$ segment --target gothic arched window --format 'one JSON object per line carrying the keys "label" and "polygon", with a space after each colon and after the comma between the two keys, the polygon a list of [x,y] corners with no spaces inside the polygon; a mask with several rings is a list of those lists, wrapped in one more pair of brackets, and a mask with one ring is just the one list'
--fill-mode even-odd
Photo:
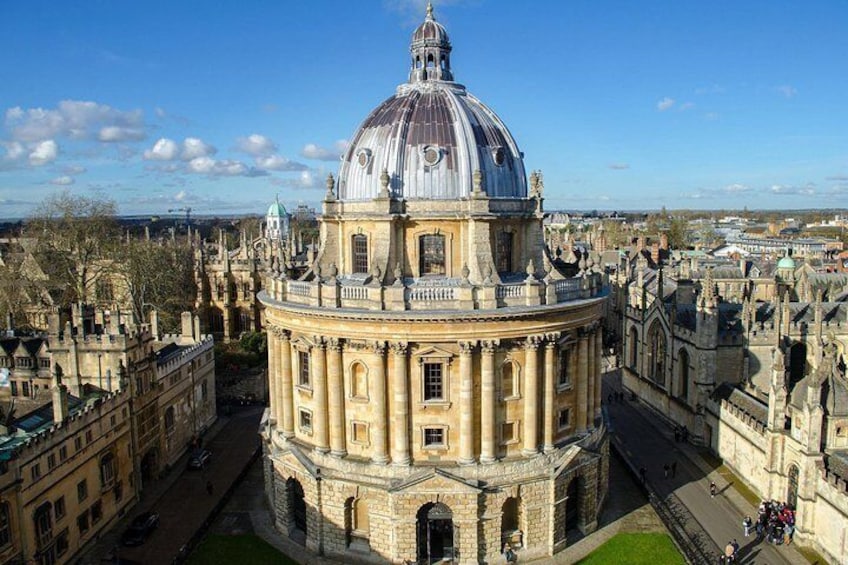
{"label": "gothic arched window", "polygon": [[649,378],[658,384],[665,385],[665,363],[666,339],[659,322],[654,322],[650,329],[648,336],[648,351],[647,370]]}

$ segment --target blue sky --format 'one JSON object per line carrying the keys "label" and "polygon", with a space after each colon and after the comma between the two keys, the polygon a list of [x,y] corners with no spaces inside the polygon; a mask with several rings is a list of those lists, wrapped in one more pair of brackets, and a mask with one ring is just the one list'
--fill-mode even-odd
{"label": "blue sky", "polygon": [[[60,190],[115,198],[122,213],[159,213],[189,205],[196,214],[262,212],[277,193],[286,205],[319,203],[327,173],[338,171],[338,153],[367,114],[406,80],[409,38],[424,14],[425,0],[371,0],[251,1],[0,0],[0,217],[24,216],[47,195]],[[544,171],[547,209],[754,208],[848,207],[848,1],[761,1],[447,0],[434,2],[436,17],[451,33],[454,77],[501,116],[525,153],[527,169]]]}

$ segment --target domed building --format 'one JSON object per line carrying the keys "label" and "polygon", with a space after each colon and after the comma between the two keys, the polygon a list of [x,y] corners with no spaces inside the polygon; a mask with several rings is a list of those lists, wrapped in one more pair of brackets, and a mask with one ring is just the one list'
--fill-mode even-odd
{"label": "domed building", "polygon": [[543,242],[543,181],[540,173],[525,174],[522,154],[509,131],[495,113],[452,79],[450,38],[428,8],[426,19],[412,35],[409,80],[364,120],[343,157],[337,180],[329,176],[320,221],[320,248],[307,274],[294,280],[278,262],[259,297],[267,309],[270,406],[264,428],[266,485],[277,529],[311,550],[346,562],[496,562],[506,542],[524,558],[550,556],[564,548],[568,530],[593,531],[607,490],[608,442],[601,416],[601,317],[606,294],[600,272],[586,259],[571,266],[551,257]]}
{"label": "domed building", "polygon": [[289,238],[290,232],[290,217],[283,204],[279,202],[278,196],[274,202],[270,205],[266,214],[265,227],[265,236],[267,240],[280,242]]}

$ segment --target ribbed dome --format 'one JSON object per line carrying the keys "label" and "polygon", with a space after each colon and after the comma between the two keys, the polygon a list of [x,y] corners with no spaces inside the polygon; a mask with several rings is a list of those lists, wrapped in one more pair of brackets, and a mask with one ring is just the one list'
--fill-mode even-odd
{"label": "ribbed dome", "polygon": [[384,170],[388,173],[391,194],[406,199],[455,199],[469,196],[473,189],[473,174],[478,170],[483,173],[484,192],[491,198],[523,198],[528,194],[522,155],[508,129],[492,110],[466,91],[465,87],[454,82],[450,67],[450,45],[446,31],[433,19],[432,8],[428,6],[427,18],[414,32],[411,46],[412,60],[409,82],[398,87],[396,94],[377,107],[360,126],[343,158],[339,174],[338,195],[339,200],[369,200],[381,195],[381,177]]}
{"label": "ribbed dome", "polygon": [[276,199],[269,207],[266,217],[285,217],[287,214],[285,207]]}

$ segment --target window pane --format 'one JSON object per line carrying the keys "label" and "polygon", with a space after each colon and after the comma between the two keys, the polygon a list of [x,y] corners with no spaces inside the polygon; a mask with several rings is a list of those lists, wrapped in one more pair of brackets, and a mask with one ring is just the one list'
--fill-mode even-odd
{"label": "window pane", "polygon": [[444,398],[443,391],[443,384],[442,365],[439,363],[425,363],[423,368],[424,372],[424,400],[440,400]]}
{"label": "window pane", "polygon": [[421,275],[445,275],[445,239],[443,235],[431,234],[422,236],[420,241]]}
{"label": "window pane", "polygon": [[353,273],[368,273],[368,253],[367,236],[363,235],[353,235]]}

